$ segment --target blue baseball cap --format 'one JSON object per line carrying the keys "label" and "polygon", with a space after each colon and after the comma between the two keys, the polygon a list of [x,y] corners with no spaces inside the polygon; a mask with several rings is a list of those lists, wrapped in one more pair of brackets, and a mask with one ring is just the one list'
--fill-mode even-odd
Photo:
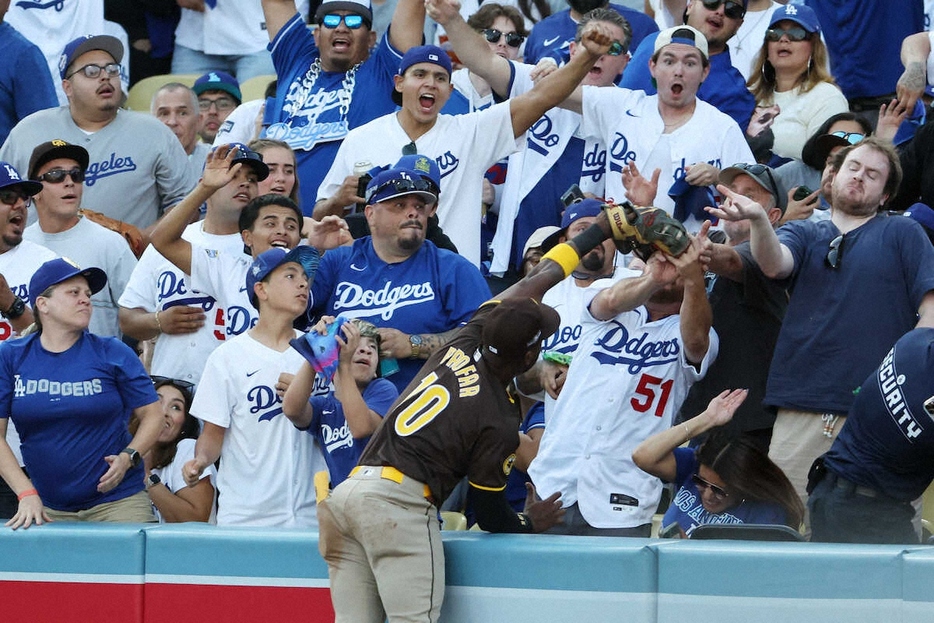
{"label": "blue baseball cap", "polygon": [[217,90],[225,92],[232,96],[236,100],[238,105],[242,102],[242,95],[239,83],[236,78],[224,72],[218,71],[213,71],[199,77],[195,82],[192,88],[196,95],[200,95],[206,91]]}
{"label": "blue baseball cap", "polygon": [[436,187],[435,192],[440,192],[440,184],[441,176],[440,169],[436,161],[432,158],[419,154],[403,156],[392,168],[412,170],[420,174],[423,178],[428,179],[434,183]]}
{"label": "blue baseball cap", "polygon": [[[438,46],[430,45],[424,45],[411,48],[406,52],[401,61],[397,74],[401,76],[412,66],[419,63],[431,63],[439,66],[446,70],[449,76],[451,75],[453,70],[451,60],[447,53]],[[392,100],[395,104],[402,106],[402,95],[393,87],[391,92]]]}
{"label": "blue baseball cap", "polygon": [[366,190],[366,202],[370,205],[407,195],[418,195],[430,204],[437,203],[438,197],[431,190],[432,181],[424,178],[420,173],[409,169],[397,168],[391,168],[376,174],[368,184]]}
{"label": "blue baseball cap", "polygon": [[124,54],[124,48],[119,39],[108,35],[86,35],[75,39],[66,45],[59,60],[60,77],[65,80],[68,67],[78,57],[87,52],[94,50],[101,50],[107,52],[117,64],[121,62]]}
{"label": "blue baseball cap", "polygon": [[801,26],[809,33],[820,33],[820,27],[819,21],[814,11],[808,5],[789,4],[776,9],[772,15],[769,25],[770,28],[779,22],[785,20],[794,22]]}
{"label": "blue baseball cap", "polygon": [[104,288],[107,282],[107,277],[104,271],[99,268],[94,267],[82,269],[72,260],[65,258],[58,258],[48,261],[41,265],[32,276],[29,283],[29,302],[31,307],[35,308],[37,298],[50,287],[63,282],[78,275],[85,277],[87,281],[92,294],[99,292]]}
{"label": "blue baseball cap", "polygon": [[312,246],[301,245],[291,250],[275,247],[266,251],[255,258],[247,272],[246,281],[246,290],[249,295],[251,303],[254,307],[259,308],[255,295],[254,286],[281,265],[291,262],[300,263],[309,281],[313,281],[320,259],[318,251]]}
{"label": "blue baseball cap", "polygon": [[263,160],[262,155],[252,150],[247,146],[241,143],[229,143],[228,147],[236,152],[232,164],[241,163],[253,169],[256,174],[259,182],[265,180],[269,174],[269,168]]}
{"label": "blue baseball cap", "polygon": [[0,189],[16,186],[22,188],[25,193],[31,196],[36,194],[42,191],[43,187],[40,182],[23,179],[15,168],[10,164],[6,162],[0,161]]}
{"label": "blue baseball cap", "polygon": [[932,233],[934,233],[934,210],[926,204],[918,202],[914,204],[904,211],[903,215],[911,218],[916,221]]}
{"label": "blue baseball cap", "polygon": [[567,230],[570,225],[581,218],[598,216],[602,210],[603,201],[593,198],[586,198],[579,202],[573,203],[566,208],[562,215],[561,226],[559,230],[546,237],[541,245],[542,250],[546,252],[559,243],[561,237],[566,235]]}

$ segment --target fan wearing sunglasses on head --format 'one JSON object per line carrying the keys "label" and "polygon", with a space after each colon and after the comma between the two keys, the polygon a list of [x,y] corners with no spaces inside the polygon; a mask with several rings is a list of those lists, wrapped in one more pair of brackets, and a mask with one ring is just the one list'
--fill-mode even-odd
{"label": "fan wearing sunglasses on head", "polygon": [[934,326],[934,251],[920,225],[910,219],[890,217],[880,211],[897,189],[902,175],[896,152],[888,142],[870,136],[855,145],[844,147],[837,155],[842,161],[832,180],[832,212],[829,221],[793,221],[775,232],[761,205],[721,185],[717,187],[731,202],[709,212],[722,219],[750,221],[752,255],[767,276],[777,279],[790,277],[792,294],[771,364],[764,404],[778,409],[769,455],[784,470],[803,500],[808,469],[815,458],[829,449],[853,402],[855,390],[899,337],[916,326]]}
{"label": "fan wearing sunglasses on head", "polygon": [[674,527],[681,538],[689,538],[697,526],[710,523],[725,523],[782,524],[797,530],[804,516],[804,507],[785,475],[754,442],[742,436],[731,436],[714,431],[700,447],[678,447],[694,438],[728,423],[749,392],[743,390],[724,390],[712,399],[704,411],[690,420],[649,437],[634,450],[632,457],[638,467],[666,482],[674,483],[677,490],[662,520],[661,533],[672,532]]}

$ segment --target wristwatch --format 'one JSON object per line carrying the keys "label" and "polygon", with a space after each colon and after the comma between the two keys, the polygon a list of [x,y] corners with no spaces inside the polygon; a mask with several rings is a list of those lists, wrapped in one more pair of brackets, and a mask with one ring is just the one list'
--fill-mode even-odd
{"label": "wristwatch", "polygon": [[411,348],[411,358],[418,358],[420,354],[422,344],[424,343],[422,336],[418,334],[412,334],[409,336],[409,340]]}
{"label": "wristwatch", "polygon": [[131,462],[131,467],[136,467],[140,464],[141,460],[141,456],[138,451],[130,447],[126,447],[120,452],[128,454]]}
{"label": "wristwatch", "polygon": [[148,484],[147,489],[153,486],[157,485],[161,483],[161,479],[158,475],[153,473],[154,474],[150,474],[147,480]]}
{"label": "wristwatch", "polygon": [[22,316],[25,311],[26,305],[25,301],[16,295],[13,302],[8,310],[4,311],[0,311],[0,315],[9,320],[14,320]]}

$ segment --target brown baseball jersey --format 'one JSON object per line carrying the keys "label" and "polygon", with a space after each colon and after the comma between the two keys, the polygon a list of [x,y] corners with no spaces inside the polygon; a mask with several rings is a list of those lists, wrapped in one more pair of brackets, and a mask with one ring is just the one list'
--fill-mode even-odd
{"label": "brown baseball jersey", "polygon": [[393,466],[406,475],[428,485],[437,504],[445,500],[459,481],[466,475],[473,486],[487,490],[503,490],[515,459],[520,419],[518,404],[511,398],[502,382],[490,370],[480,355],[481,335],[486,318],[499,302],[491,300],[480,307],[465,327],[450,341],[431,356],[391,409],[369,442],[359,461],[360,465]]}

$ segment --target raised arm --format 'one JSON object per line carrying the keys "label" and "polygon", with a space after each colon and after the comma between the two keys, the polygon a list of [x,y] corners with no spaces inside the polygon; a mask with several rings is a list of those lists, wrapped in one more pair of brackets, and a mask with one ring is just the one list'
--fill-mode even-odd
{"label": "raised arm", "polygon": [[719,218],[734,221],[749,219],[751,232],[750,246],[754,258],[765,275],[773,279],[780,279],[789,276],[794,269],[794,259],[789,249],[779,241],[767,214],[761,205],[746,197],[733,192],[723,184],[717,186],[718,191],[725,197],[729,199],[718,208],[705,208],[708,212]]}
{"label": "raised arm", "polygon": [[429,16],[443,26],[454,51],[465,66],[488,82],[495,93],[501,97],[508,97],[512,71],[508,60],[499,56],[492,51],[482,35],[469,26],[459,12],[460,4],[457,0],[426,0],[426,8]]}
{"label": "raised arm", "polygon": [[666,257],[667,260],[676,266],[684,285],[683,297],[679,315],[681,336],[684,347],[686,360],[694,364],[699,364],[708,352],[710,339],[709,334],[712,323],[712,310],[706,295],[704,269],[700,261],[700,244],[697,238],[692,238],[692,243],[684,253],[677,257]]}
{"label": "raised arm", "polygon": [[262,6],[266,28],[270,41],[274,39],[283,26],[298,12],[294,0],[262,0]]}
{"label": "raised arm", "polygon": [[425,18],[425,11],[424,0],[399,0],[393,15],[388,35],[390,44],[403,55],[410,48],[421,44],[423,40],[423,34]]}
{"label": "raised arm", "polygon": [[629,278],[618,281],[610,287],[600,291],[591,302],[589,309],[592,316],[598,320],[608,320],[621,313],[635,309],[642,305],[658,290],[676,280],[678,275],[675,265],[663,259],[661,253],[656,252],[647,261],[643,270],[643,274],[638,277]]}
{"label": "raised arm", "polygon": [[931,50],[930,40],[928,32],[921,32],[909,36],[904,39],[901,48],[901,60],[905,70],[897,82],[896,91],[899,107],[909,112],[913,110],[915,102],[923,94],[927,80],[926,71],[927,60]]}
{"label": "raised arm", "polygon": [[354,439],[363,439],[369,437],[376,429],[382,420],[382,416],[374,411],[367,405],[355,380],[352,371],[353,361],[361,340],[360,331],[353,323],[347,322],[340,327],[344,337],[337,336],[338,343],[340,348],[338,369],[334,378],[335,396],[342,406],[349,431]]}

